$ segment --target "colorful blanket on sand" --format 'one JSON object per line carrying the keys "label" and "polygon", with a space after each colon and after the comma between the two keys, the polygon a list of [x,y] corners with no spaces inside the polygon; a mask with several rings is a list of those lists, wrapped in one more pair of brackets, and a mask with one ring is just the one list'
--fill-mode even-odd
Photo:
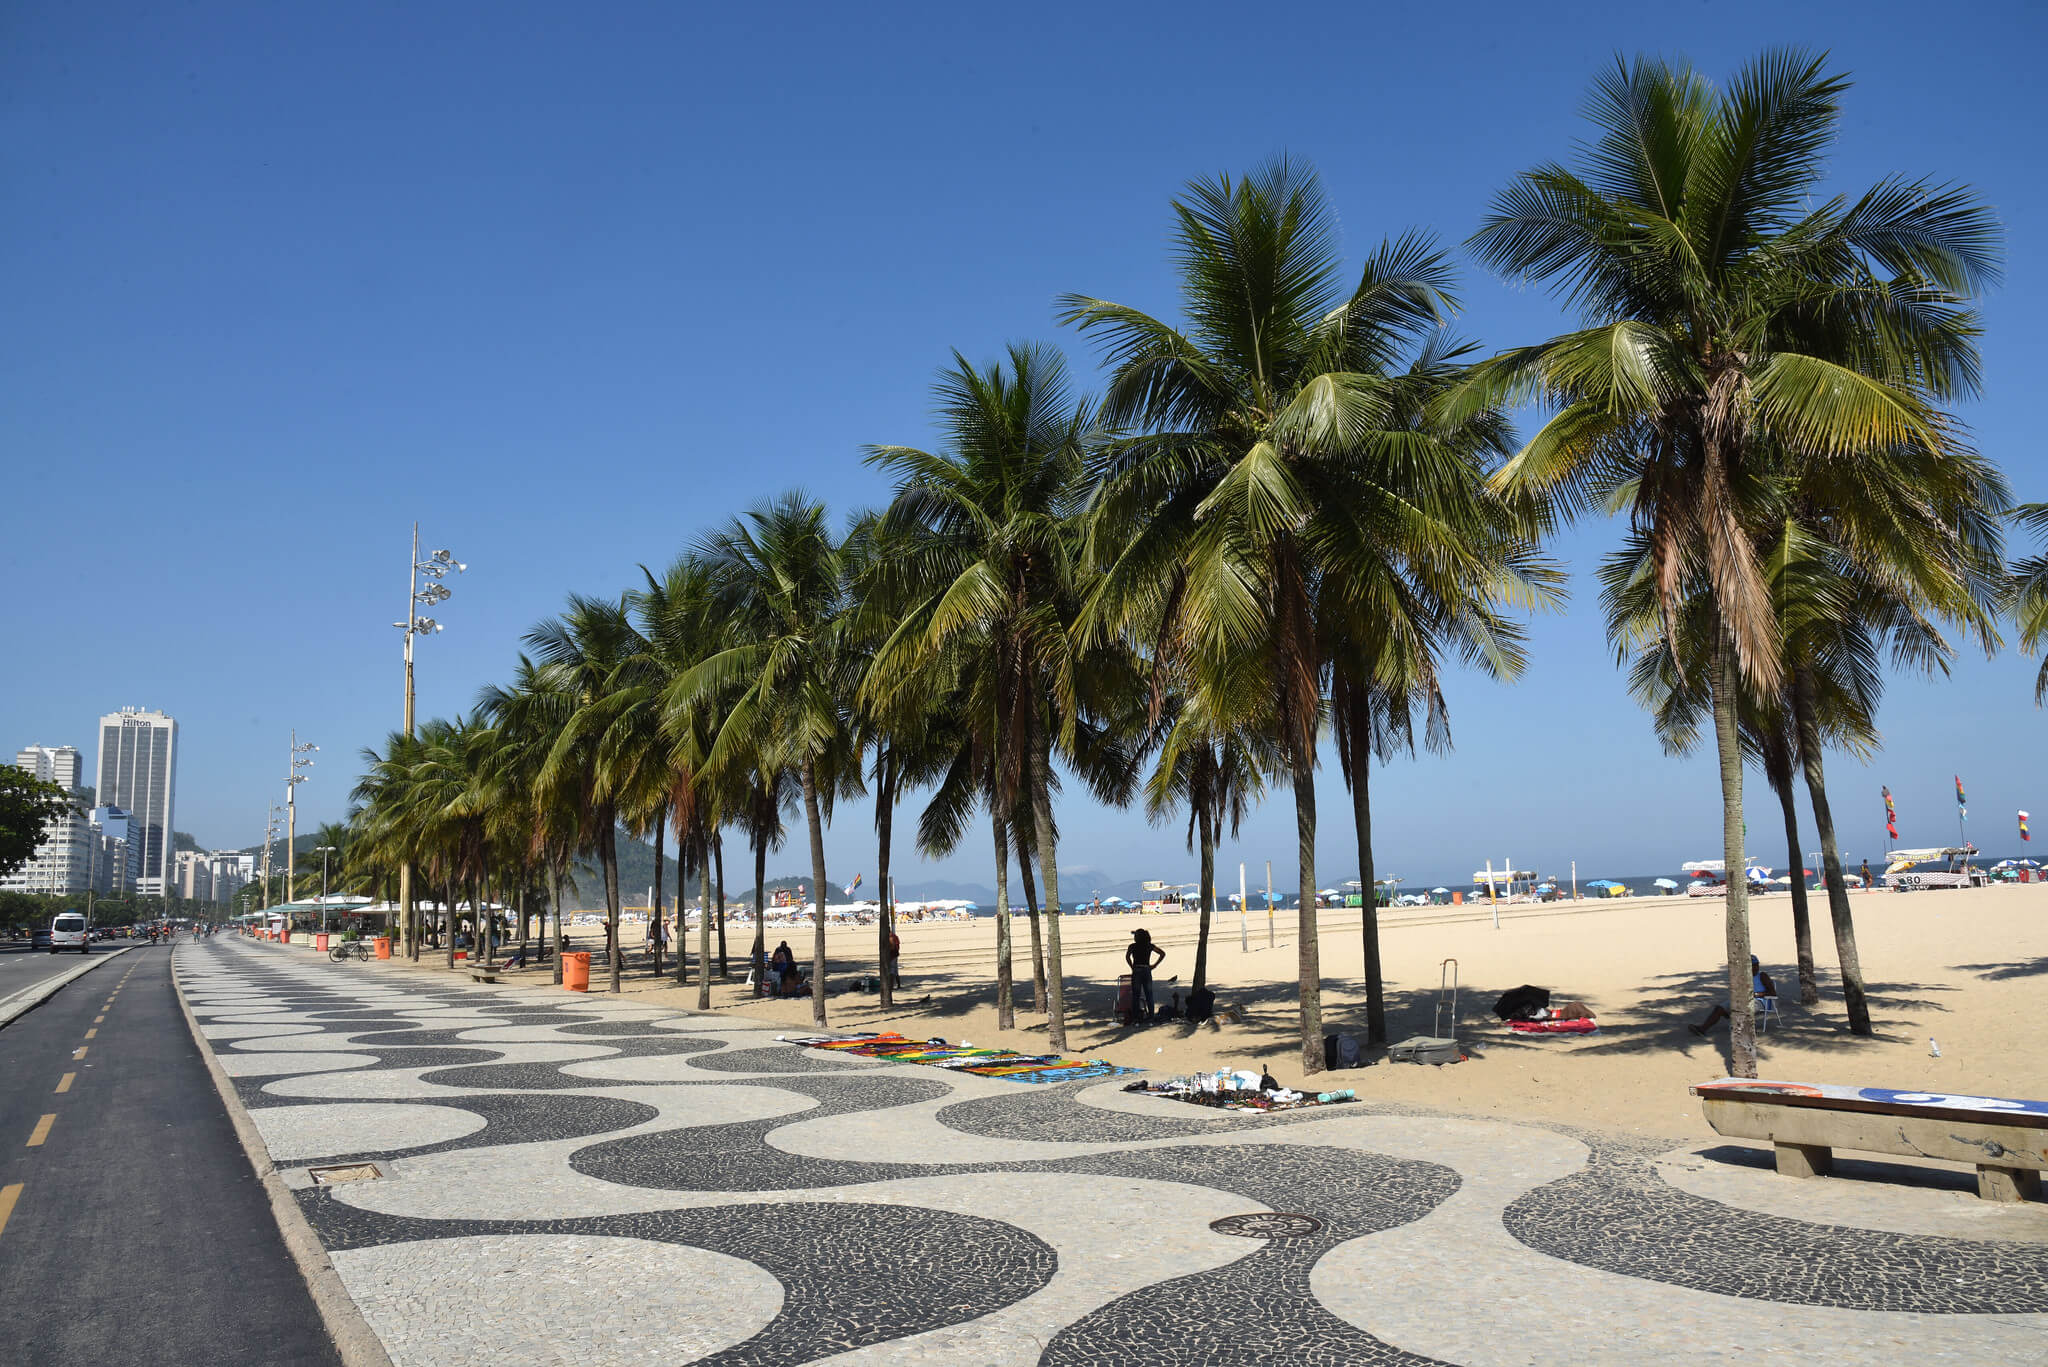
{"label": "colorful blanket on sand", "polygon": [[783,1040],[807,1047],[854,1054],[891,1062],[912,1063],[1028,1083],[1050,1083],[1137,1073],[1137,1069],[1114,1065],[1102,1060],[1081,1060],[1054,1055],[1032,1056],[1001,1049],[982,1049],[935,1040],[919,1041],[894,1033],[841,1036],[780,1036]]}

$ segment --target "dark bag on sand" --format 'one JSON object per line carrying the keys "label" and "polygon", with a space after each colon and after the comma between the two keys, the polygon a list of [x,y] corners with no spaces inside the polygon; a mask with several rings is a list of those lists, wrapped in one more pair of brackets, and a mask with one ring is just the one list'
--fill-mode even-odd
{"label": "dark bag on sand", "polygon": [[1214,1013],[1215,994],[1206,985],[1189,993],[1187,1000],[1187,1018],[1192,1021],[1199,1022],[1209,1019]]}
{"label": "dark bag on sand", "polygon": [[1504,1021],[1539,1019],[1542,1012],[1549,1006],[1550,994],[1547,989],[1530,985],[1523,985],[1504,992],[1493,1006],[1494,1013]]}
{"label": "dark bag on sand", "polygon": [[1355,1068],[1365,1066],[1360,1038],[1354,1035],[1329,1034],[1324,1037],[1324,1064],[1326,1069]]}

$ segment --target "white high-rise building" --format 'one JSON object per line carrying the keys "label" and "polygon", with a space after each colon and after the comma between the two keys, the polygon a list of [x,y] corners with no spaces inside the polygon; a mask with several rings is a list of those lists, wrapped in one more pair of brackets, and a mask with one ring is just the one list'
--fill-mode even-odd
{"label": "white high-rise building", "polygon": [[17,753],[16,766],[44,781],[55,783],[69,792],[80,787],[80,752],[73,746],[46,747],[37,745],[25,747]]}
{"label": "white high-rise building", "polygon": [[124,808],[131,815],[129,843],[140,855],[135,891],[141,896],[163,896],[175,889],[175,863],[173,834],[177,722],[161,712],[127,707],[100,719],[97,801]]}
{"label": "white high-rise building", "polygon": [[[0,881],[0,890],[71,896],[84,894],[90,879],[92,860],[92,833],[89,822],[74,804],[47,827],[30,861]],[[36,746],[25,747],[17,753],[16,766],[42,780],[56,784],[72,794],[78,790],[80,755],[74,746]]]}

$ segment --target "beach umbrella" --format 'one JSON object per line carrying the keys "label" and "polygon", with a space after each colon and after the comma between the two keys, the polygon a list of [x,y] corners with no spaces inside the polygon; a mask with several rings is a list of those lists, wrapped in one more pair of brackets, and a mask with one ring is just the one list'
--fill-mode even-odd
{"label": "beach umbrella", "polygon": [[1764,882],[1770,878],[1770,870],[1764,866],[1752,865],[1745,869],[1745,878],[1751,883]]}
{"label": "beach umbrella", "polygon": [[1435,894],[1445,894],[1450,891],[1448,888],[1439,886],[1431,890]]}
{"label": "beach umbrella", "polygon": [[1679,886],[1676,882],[1668,878],[1659,878],[1654,880],[1654,886],[1669,890],[1674,890]]}

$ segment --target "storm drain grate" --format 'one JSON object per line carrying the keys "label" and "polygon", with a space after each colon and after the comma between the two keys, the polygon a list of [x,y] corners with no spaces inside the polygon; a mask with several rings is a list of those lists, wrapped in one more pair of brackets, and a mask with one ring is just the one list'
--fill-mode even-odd
{"label": "storm drain grate", "polygon": [[1211,1222],[1209,1227],[1217,1233],[1245,1238],[1298,1238],[1320,1233],[1324,1227],[1321,1221],[1301,1213],[1262,1212],[1227,1217]]}
{"label": "storm drain grate", "polygon": [[360,1163],[308,1168],[308,1173],[316,1185],[328,1185],[378,1179],[383,1175],[374,1163]]}

